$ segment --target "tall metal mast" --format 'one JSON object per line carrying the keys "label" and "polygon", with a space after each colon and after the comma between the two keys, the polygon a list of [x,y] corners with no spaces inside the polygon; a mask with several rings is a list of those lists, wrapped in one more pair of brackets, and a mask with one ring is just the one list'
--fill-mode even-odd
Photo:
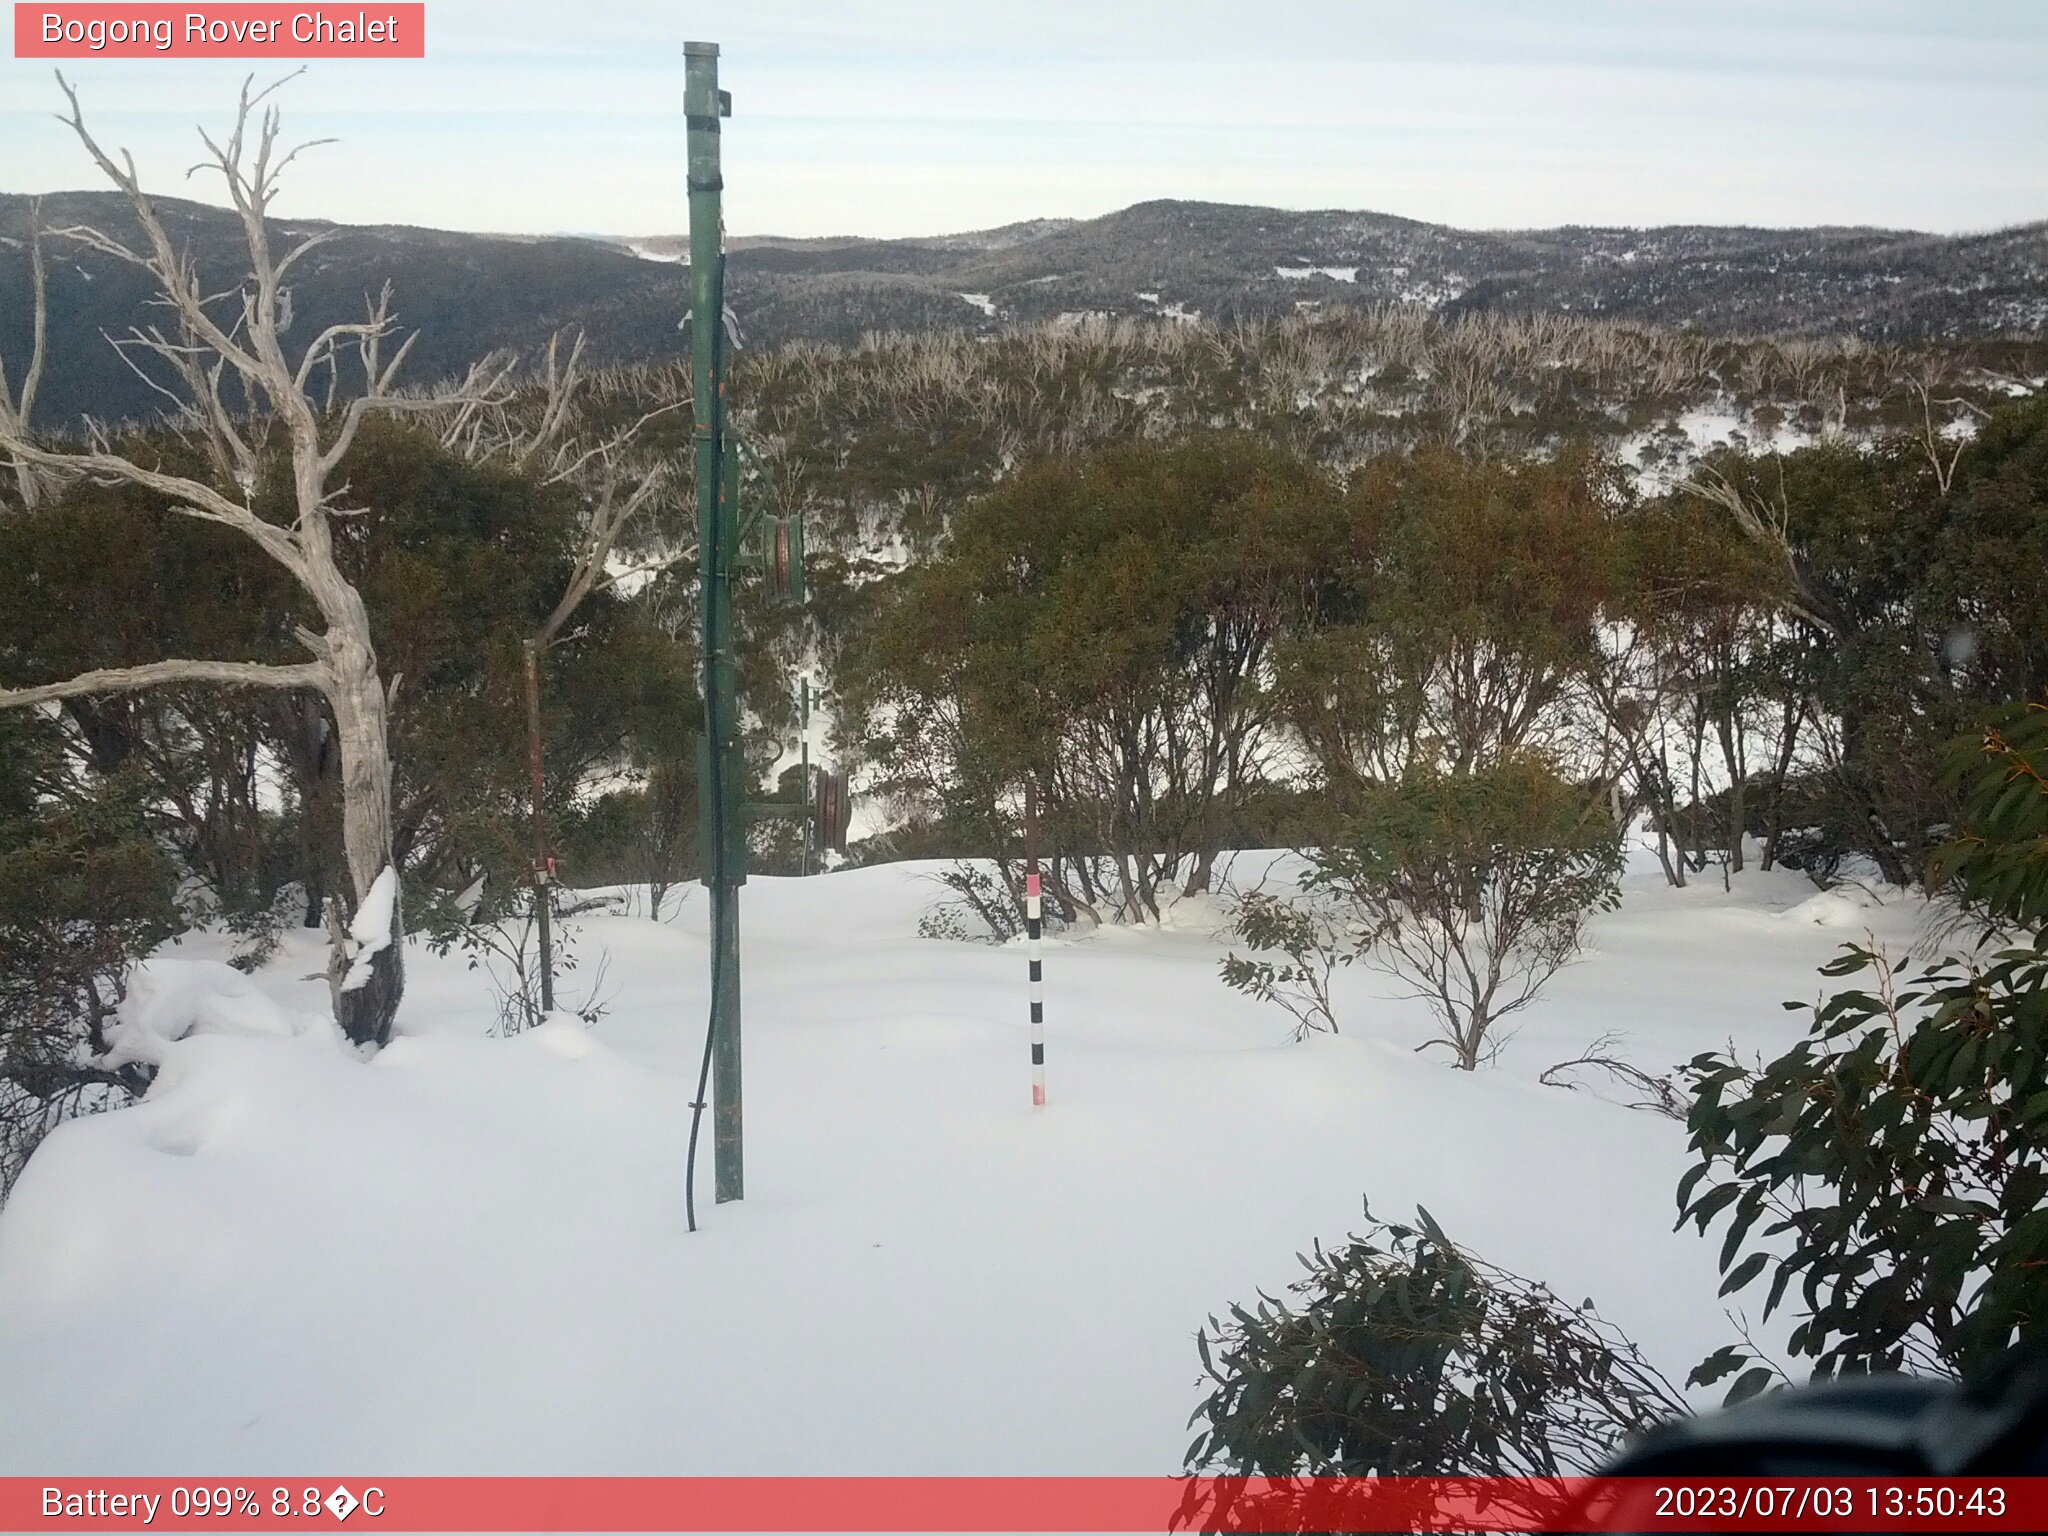
{"label": "tall metal mast", "polygon": [[739,934],[739,887],[745,880],[742,805],[745,778],[739,743],[733,612],[733,575],[738,560],[737,459],[725,442],[724,316],[721,194],[720,119],[730,114],[730,96],[717,88],[718,45],[706,42],[685,43],[691,277],[695,471],[699,530],[704,735],[699,754],[702,881],[710,890],[712,960],[711,1043],[716,1201],[739,1200],[744,1191]]}

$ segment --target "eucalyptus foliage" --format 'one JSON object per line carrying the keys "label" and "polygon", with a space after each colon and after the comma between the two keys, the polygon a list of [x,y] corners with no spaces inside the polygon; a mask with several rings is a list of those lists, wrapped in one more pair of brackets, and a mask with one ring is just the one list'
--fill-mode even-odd
{"label": "eucalyptus foliage", "polygon": [[1964,737],[1953,747],[1949,776],[1961,787],[1961,825],[1931,863],[1930,883],[1947,892],[1988,925],[2008,924],[2036,930],[2048,922],[2048,705],[2036,702],[1996,711],[1980,736]]}
{"label": "eucalyptus foliage", "polygon": [[1625,1437],[1687,1411],[1681,1395],[1588,1300],[1572,1306],[1544,1286],[1487,1264],[1453,1243],[1425,1210],[1413,1225],[1372,1221],[1363,1237],[1300,1257],[1308,1273],[1284,1301],[1262,1295],[1255,1307],[1232,1306],[1228,1323],[1212,1319],[1198,1344],[1212,1389],[1192,1418],[1205,1426],[1186,1454],[1189,1469],[1255,1476],[1558,1476],[1595,1470]]}
{"label": "eucalyptus foliage", "polygon": [[[1682,1215],[1702,1232],[1722,1220],[1722,1294],[1733,1294],[1768,1276],[1764,1317],[1794,1297],[1802,1312],[1788,1346],[1823,1375],[1893,1368],[1957,1376],[1998,1357],[2048,1305],[2048,1159],[2041,1139],[2048,1117],[2048,941],[2038,939],[1976,961],[1949,958],[1910,974],[1873,946],[1850,945],[1822,974],[1871,978],[1814,1006],[1809,1037],[1760,1071],[1714,1054],[1693,1061],[1692,1145],[1700,1158],[1679,1187]],[[1694,1373],[1705,1384],[1741,1369],[1730,1397],[1748,1396],[1768,1385],[1774,1373],[1739,1349],[1725,1349]]]}
{"label": "eucalyptus foliage", "polygon": [[1314,1032],[1340,1032],[1329,992],[1334,971],[1355,961],[1357,953],[1349,946],[1339,910],[1326,901],[1290,900],[1258,891],[1242,898],[1235,915],[1234,931],[1254,953],[1251,959],[1233,952],[1219,966],[1225,984],[1260,1001],[1275,1003],[1296,1020],[1294,1038],[1299,1040]]}
{"label": "eucalyptus foliage", "polygon": [[[1970,746],[1958,776],[1968,821],[1944,855],[1948,874],[1999,940],[1916,968],[1871,944],[1849,945],[1821,974],[1859,980],[1811,1007],[1807,1038],[1761,1069],[1712,1053],[1690,1064],[1693,1166],[1679,1187],[1680,1224],[1725,1225],[1720,1254],[1724,1295],[1742,1291],[1768,1275],[1764,1317],[1794,1297],[1801,1313],[1788,1345],[1821,1375],[1891,1368],[1958,1376],[1996,1359],[2043,1318],[2048,1289],[2048,936],[2038,930],[2048,878],[2048,786],[2035,767],[2048,736],[2038,709],[2007,716]],[[1705,1360],[1692,1379],[1707,1384],[1737,1372],[1732,1399],[1762,1391],[1776,1373],[1733,1346]]]}

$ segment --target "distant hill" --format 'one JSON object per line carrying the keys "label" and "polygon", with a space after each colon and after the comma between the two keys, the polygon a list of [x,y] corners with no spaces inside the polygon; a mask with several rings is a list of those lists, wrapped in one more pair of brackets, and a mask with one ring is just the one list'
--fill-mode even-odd
{"label": "distant hill", "polygon": [[1373,213],[1289,211],[1160,200],[1087,221],[1018,226],[982,235],[910,240],[751,240],[730,257],[741,315],[752,307],[764,338],[826,333],[844,341],[862,330],[909,326],[938,299],[954,300],[954,324],[982,325],[1096,311],[1112,314],[1196,314],[1223,320],[1311,307],[1412,302],[1449,315],[1472,310],[1566,311],[1719,333],[1856,334],[1870,340],[2036,339],[2048,331],[2048,222],[1963,238],[1871,229],[1577,228],[1521,232],[1470,232]]}
{"label": "distant hill", "polygon": [[[604,356],[620,359],[667,356],[676,350],[676,323],[687,302],[682,273],[596,240],[490,237],[393,226],[332,226],[314,219],[275,223],[278,241],[326,227],[339,230],[333,241],[309,254],[291,274],[294,336],[309,340],[327,324],[362,319],[367,301],[389,279],[402,323],[422,332],[405,375],[416,382],[453,374],[497,345],[535,346],[562,324],[582,324]],[[153,412],[161,402],[101,336],[164,322],[145,274],[109,256],[54,240],[48,243],[51,360],[36,413],[43,423],[70,422],[86,414],[114,420]],[[27,254],[28,198],[0,195],[0,350],[17,382],[29,347],[31,281]],[[248,269],[238,219],[225,209],[160,197],[155,202],[173,239],[191,252],[209,283],[224,290]],[[91,223],[122,239],[137,240],[135,223],[118,193],[55,193],[40,200],[45,227]]]}
{"label": "distant hill", "polygon": [[[995,230],[907,240],[734,238],[729,255],[729,298],[750,347],[802,338],[850,344],[868,331],[984,330],[1087,313],[1235,319],[1335,307],[1409,303],[1440,313],[1565,311],[1725,333],[1854,334],[1873,341],[2038,339],[2048,333],[2048,223],[1959,238],[1869,229],[1772,230],[1702,227],[1471,232],[1373,213],[1292,211],[1158,200],[1093,220],[1035,220]],[[682,237],[627,240],[482,236],[394,226],[344,227],[303,220],[280,222],[279,237],[331,226],[341,232],[294,272],[294,335],[361,315],[366,296],[390,279],[403,322],[422,331],[410,370],[415,381],[448,375],[495,346],[535,347],[560,326],[582,326],[598,359],[623,362],[676,356],[688,297]],[[53,245],[50,262],[52,361],[37,416],[46,423],[148,414],[159,402],[102,338],[153,319],[142,275],[103,255]],[[26,197],[0,195],[0,351],[18,377],[29,334]],[[224,209],[159,198],[168,226],[220,288],[240,272],[238,226]],[[133,226],[115,193],[60,193],[42,199],[45,224],[94,223],[125,235]]]}

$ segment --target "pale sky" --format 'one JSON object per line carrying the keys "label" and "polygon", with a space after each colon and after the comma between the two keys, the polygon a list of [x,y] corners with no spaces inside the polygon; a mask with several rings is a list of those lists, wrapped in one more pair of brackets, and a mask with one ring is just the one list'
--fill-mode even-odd
{"label": "pale sky", "polygon": [[[631,0],[429,0],[425,61],[315,61],[284,95],[288,133],[340,139],[295,165],[280,210],[288,215],[516,232],[670,233],[685,229],[681,52],[684,39],[716,40],[736,113],[726,126],[727,227],[736,233],[905,235],[975,229],[1036,216],[1090,217],[1154,197],[1380,211],[1479,229],[1587,223],[1882,224],[1953,232],[2048,218],[2048,4],[2035,0],[975,0],[740,0],[723,5]],[[182,179],[197,150],[195,124],[221,122],[247,64],[171,58],[67,63],[101,139],[133,149],[150,188],[219,201],[207,185]],[[33,192],[92,185],[91,165],[51,112],[60,101],[47,61],[0,59],[0,191]]]}

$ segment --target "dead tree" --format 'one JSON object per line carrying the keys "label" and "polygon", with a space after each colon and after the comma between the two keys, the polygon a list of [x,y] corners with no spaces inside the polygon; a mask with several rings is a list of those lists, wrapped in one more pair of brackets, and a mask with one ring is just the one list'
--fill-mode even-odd
{"label": "dead tree", "polygon": [[1931,466],[1941,495],[1945,497],[1951,490],[1958,465],[1971,436],[1968,431],[1954,432],[1937,424],[1933,415],[1934,405],[1966,410],[1976,417],[1979,423],[1989,418],[1989,413],[1973,402],[1958,395],[1938,397],[1933,392],[1948,380],[1947,368],[1938,358],[1923,361],[1912,377],[1906,379],[1906,387],[1917,399],[1921,409],[1921,424],[1917,440]]}
{"label": "dead tree", "polygon": [[1790,531],[1791,515],[1783,492],[1780,466],[1781,487],[1775,499],[1755,494],[1711,466],[1678,483],[1676,489],[1722,509],[1750,543],[1767,554],[1782,573],[1784,584],[1781,600],[1787,610],[1833,641],[1842,639],[1849,626],[1833,598],[1824,590]]}
{"label": "dead tree", "polygon": [[[32,284],[32,346],[18,396],[9,383],[4,358],[0,358],[0,436],[27,438],[31,430],[31,419],[47,354],[47,285],[39,202],[30,202],[28,245]],[[45,493],[43,473],[30,463],[17,459],[14,466],[18,497],[23,510],[33,511]]]}
{"label": "dead tree", "polygon": [[[234,529],[290,574],[321,622],[294,631],[309,660],[293,664],[183,658],[91,672],[46,685],[0,689],[0,707],[26,707],[73,697],[206,682],[316,692],[332,713],[340,770],[344,853],[352,892],[347,911],[329,909],[335,941],[328,971],[337,1020],[351,1041],[380,1045],[388,1040],[403,988],[403,919],[393,852],[389,713],[399,680],[382,676],[363,599],[336,561],[334,521],[351,514],[340,469],[364,420],[374,412],[438,409],[447,399],[397,395],[393,385],[415,337],[385,353],[396,328],[388,287],[361,323],[329,325],[294,360],[282,346],[289,308],[284,279],[327,235],[318,233],[277,254],[267,216],[283,172],[307,144],[280,151],[278,108],[262,104],[281,81],[254,94],[245,82],[232,134],[221,144],[202,131],[207,154],[198,167],[222,175],[244,236],[250,269],[235,289],[209,294],[193,261],[175,246],[125,151],[117,164],[88,132],[74,89],[60,76],[70,126],[103,174],[124,194],[141,236],[135,245],[89,225],[53,232],[147,272],[174,321],[174,334],[133,332],[121,343],[125,356],[162,359],[185,388],[186,423],[201,426],[232,489],[165,471],[97,440],[85,448],[39,447],[13,417],[0,422],[0,451],[14,468],[140,486],[161,496],[168,511]],[[256,511],[256,490],[275,442],[289,460],[290,521],[272,520]],[[310,388],[320,368],[334,374],[351,354],[361,365],[360,392],[331,414],[317,407]]]}
{"label": "dead tree", "polygon": [[[522,645],[531,824],[534,847],[534,902],[540,962],[540,1006],[544,1013],[554,1007],[554,969],[549,890],[556,875],[546,826],[541,703],[541,661],[552,647],[577,635],[567,627],[586,600],[631,578],[652,574],[696,553],[694,544],[623,568],[613,567],[613,555],[669,484],[669,458],[636,463],[633,448],[650,421],[690,405],[688,398],[660,405],[615,434],[593,440],[579,431],[579,395],[587,379],[580,366],[586,341],[580,332],[564,353],[561,332],[552,337],[530,389],[486,404],[472,397],[451,409],[443,427],[442,444],[476,463],[500,462],[539,477],[544,485],[568,485],[584,503],[577,543],[562,595],[542,625]],[[513,360],[500,356],[486,365],[493,383],[508,379]]]}

